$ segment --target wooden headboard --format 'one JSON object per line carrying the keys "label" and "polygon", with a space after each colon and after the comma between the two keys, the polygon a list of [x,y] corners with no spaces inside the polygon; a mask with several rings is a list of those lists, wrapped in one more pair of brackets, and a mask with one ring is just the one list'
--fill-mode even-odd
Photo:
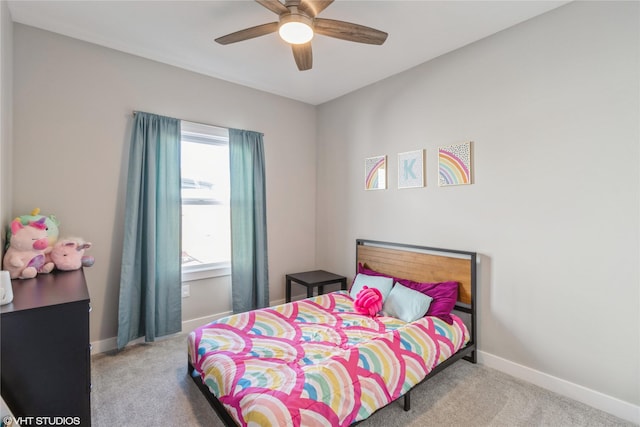
{"label": "wooden headboard", "polygon": [[356,240],[356,274],[359,262],[370,269],[395,277],[407,279],[419,282],[432,282],[455,281],[459,283],[458,301],[460,305],[471,308],[474,299],[476,275],[476,253],[470,252],[384,242],[360,239]]}
{"label": "wooden headboard", "polygon": [[[453,356],[436,367],[425,379],[431,377],[460,358],[476,363],[477,357],[476,284],[477,256],[476,252],[471,252],[385,242],[361,239],[356,239],[356,274],[358,270],[358,264],[362,263],[365,267],[393,277],[407,279],[419,282],[432,282],[455,281],[459,283],[458,301],[453,310],[458,317],[465,323],[471,335],[468,343]],[[407,408],[407,399],[404,406]]]}

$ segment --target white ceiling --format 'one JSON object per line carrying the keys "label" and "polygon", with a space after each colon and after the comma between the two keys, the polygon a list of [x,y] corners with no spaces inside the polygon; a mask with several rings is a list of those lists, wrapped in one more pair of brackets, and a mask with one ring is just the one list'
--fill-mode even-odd
{"label": "white ceiling", "polygon": [[393,1],[337,0],[321,13],[318,17],[342,20],[372,27],[390,33],[383,46],[373,46],[318,36],[312,41],[313,55],[313,70],[298,72],[289,46],[274,34],[224,46],[214,43],[215,38],[244,28],[278,20],[277,16],[259,4],[248,0],[218,1],[148,1],[61,1],[55,0],[37,1],[13,0],[8,2],[13,21],[40,28],[243,85],[315,105],[325,102],[410,68],[567,3],[568,1]]}

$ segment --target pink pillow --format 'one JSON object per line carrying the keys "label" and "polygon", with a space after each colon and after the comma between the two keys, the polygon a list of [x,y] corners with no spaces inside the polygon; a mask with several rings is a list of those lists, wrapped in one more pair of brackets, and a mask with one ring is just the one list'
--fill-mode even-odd
{"label": "pink pillow", "polygon": [[449,324],[453,324],[453,319],[450,314],[456,304],[458,295],[458,282],[451,281],[432,283],[425,283],[415,282],[407,279],[397,278],[372,270],[365,268],[360,262],[358,265],[358,273],[374,276],[392,277],[394,281],[400,283],[405,286],[427,295],[433,298],[426,315],[431,316],[436,316]]}
{"label": "pink pillow", "polygon": [[366,284],[358,294],[354,302],[354,307],[358,313],[374,317],[382,310],[383,302],[382,292],[376,288],[369,288]]}

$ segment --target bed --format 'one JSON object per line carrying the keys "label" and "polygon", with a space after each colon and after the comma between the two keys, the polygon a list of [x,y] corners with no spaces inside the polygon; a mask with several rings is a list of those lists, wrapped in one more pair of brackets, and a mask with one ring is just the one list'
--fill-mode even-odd
{"label": "bed", "polygon": [[[225,425],[300,426],[345,426],[359,422],[393,401],[404,398],[404,410],[410,410],[411,389],[462,358],[476,363],[476,312],[475,307],[476,253],[470,252],[356,239],[356,275],[350,291],[338,291],[276,306],[228,316],[192,331],[188,338],[188,372]],[[387,286],[390,280],[393,286],[386,296],[384,314],[373,317],[357,313],[354,308],[355,290],[364,283],[374,286]],[[418,291],[430,299],[428,313],[407,318],[403,307],[413,307],[424,298],[413,291]],[[449,313],[443,313],[444,285],[453,283],[455,299],[447,302]],[[411,300],[398,296],[409,295]]]}

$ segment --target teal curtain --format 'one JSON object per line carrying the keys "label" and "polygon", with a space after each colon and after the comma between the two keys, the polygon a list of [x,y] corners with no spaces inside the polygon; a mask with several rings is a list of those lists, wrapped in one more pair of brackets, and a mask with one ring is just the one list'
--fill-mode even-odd
{"label": "teal curtain", "polygon": [[127,188],[120,286],[117,347],[121,349],[131,340],[144,336],[146,341],[153,341],[157,337],[181,331],[181,236],[180,120],[147,113],[136,112],[131,135]]}
{"label": "teal curtain", "polygon": [[229,128],[230,184],[232,258],[231,262],[232,284],[232,307],[235,313],[269,306],[269,292],[267,246],[265,177],[263,134],[255,132]]}

